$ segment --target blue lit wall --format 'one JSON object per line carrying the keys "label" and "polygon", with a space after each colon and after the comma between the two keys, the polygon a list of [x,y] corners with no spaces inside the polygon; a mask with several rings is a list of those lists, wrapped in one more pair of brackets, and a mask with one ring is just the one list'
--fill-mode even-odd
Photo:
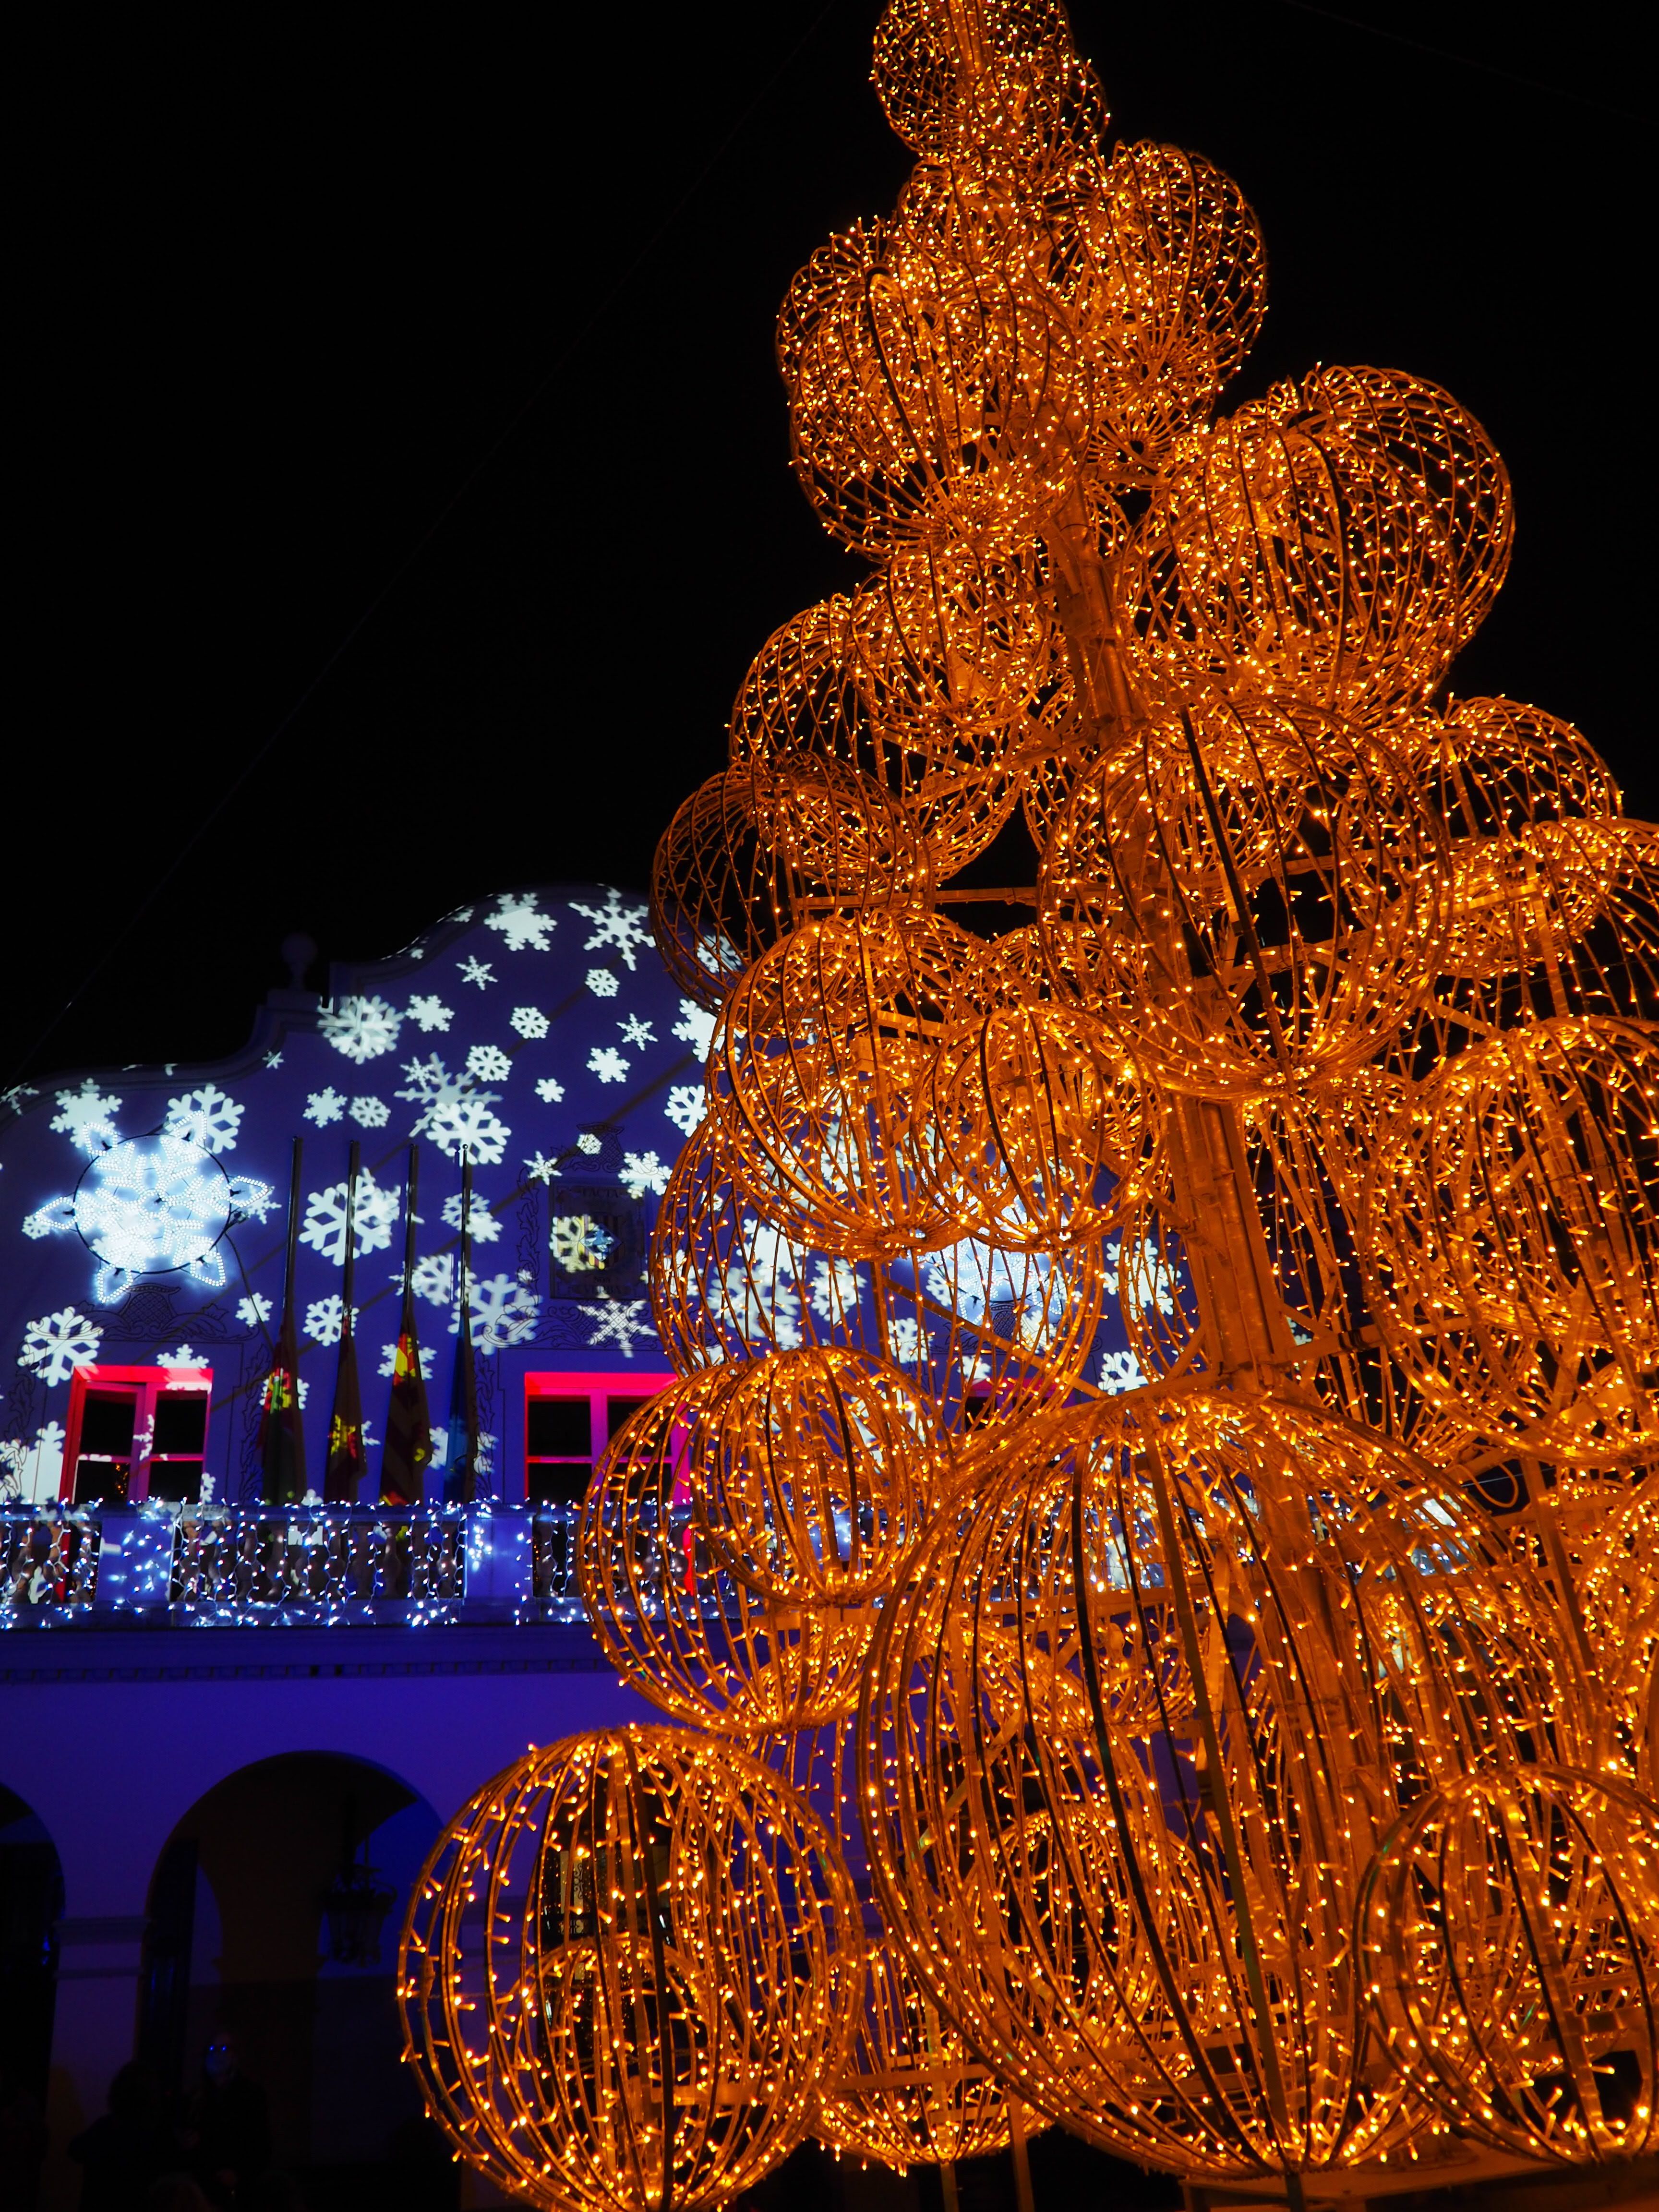
{"label": "blue lit wall", "polygon": [[473,1159],[473,1322],[483,1431],[494,1439],[492,1486],[507,1497],[522,1496],[522,1376],[527,1370],[662,1370],[644,1279],[647,1235],[669,1168],[701,1112],[708,1018],[682,998],[656,956],[642,902],[600,886],[512,890],[452,915],[392,959],[334,968],[326,1000],[275,993],[240,1055],[212,1066],[126,1069],[42,1082],[10,1095],[0,1137],[0,1479],[15,1497],[56,1496],[71,1375],[76,1364],[206,1365],[213,1373],[208,1468],[222,1499],[258,1496],[259,1393],[280,1322],[292,1139],[304,1139],[297,1290],[310,1480],[320,1480],[339,1338],[348,1146],[361,1141],[356,1302],[374,1494],[399,1310],[408,1146],[421,1146],[415,1288],[435,1429],[442,1431],[454,1345],[462,1146]]}

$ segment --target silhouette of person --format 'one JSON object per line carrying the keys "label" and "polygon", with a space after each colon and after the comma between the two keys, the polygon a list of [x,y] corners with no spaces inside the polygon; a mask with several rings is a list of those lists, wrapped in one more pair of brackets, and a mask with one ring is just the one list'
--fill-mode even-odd
{"label": "silhouette of person", "polygon": [[120,2068],[111,2083],[107,2112],[68,2144],[68,2156],[83,2167],[80,2212],[139,2212],[150,2187],[173,2163],[173,2147],[162,2119],[159,2091],[147,2069],[134,2061]]}

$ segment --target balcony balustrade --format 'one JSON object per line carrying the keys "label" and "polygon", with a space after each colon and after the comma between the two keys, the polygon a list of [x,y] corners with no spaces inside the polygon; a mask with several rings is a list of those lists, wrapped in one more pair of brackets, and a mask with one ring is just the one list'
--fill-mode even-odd
{"label": "balcony balustrade", "polygon": [[574,1572],[574,1506],[514,1506],[489,1502],[468,1506],[290,1505],[0,1506],[0,1627],[243,1626],[437,1626],[461,1622],[580,1624],[585,1619]]}

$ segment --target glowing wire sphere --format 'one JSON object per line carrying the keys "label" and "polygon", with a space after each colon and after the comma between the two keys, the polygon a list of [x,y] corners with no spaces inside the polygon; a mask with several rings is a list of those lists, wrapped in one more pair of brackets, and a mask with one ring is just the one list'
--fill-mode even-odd
{"label": "glowing wire sphere", "polygon": [[1095,148],[1109,119],[1093,70],[1076,56],[1061,0],[993,0],[969,18],[942,0],[890,0],[875,31],[872,81],[889,125],[903,143],[927,159],[982,163],[991,153],[1023,165],[1054,161]]}
{"label": "glowing wire sphere", "polygon": [[768,1601],[817,1608],[858,1608],[892,1589],[929,1515],[953,1485],[951,1449],[933,1405],[892,1367],[848,1350],[803,1349],[756,1359],[732,1371],[730,1385],[696,1422],[687,1455],[687,1468],[697,1522],[720,1564]]}
{"label": "glowing wire sphere", "polygon": [[1439,388],[1395,371],[1329,368],[1275,392],[1182,445],[1159,483],[1121,577],[1123,631],[1152,673],[1183,684],[1268,689],[1352,714],[1431,691],[1491,605],[1507,567],[1514,527],[1507,475],[1483,428]]}
{"label": "glowing wire sphere", "polygon": [[719,1158],[759,1212],[799,1240],[848,1256],[888,1257],[938,1242],[951,1225],[951,1205],[932,1173],[934,1139],[927,1108],[930,1077],[975,947],[962,932],[935,916],[921,922],[869,915],[854,922],[831,919],[803,926],[757,963],[728,995],[709,1050],[708,1114]]}
{"label": "glowing wire sphere", "polygon": [[428,2106],[462,2157],[510,2194],[542,2207],[607,2212],[720,2205],[760,2179],[805,2134],[821,2079],[842,2062],[862,1966],[854,1899],[830,1833],[774,1774],[731,1745],[631,1727],[534,1750],[478,1793],[441,1836],[416,1886],[399,1956],[398,1986],[407,2047]]}
{"label": "glowing wire sphere", "polygon": [[848,763],[810,755],[780,763],[743,762],[709,779],[684,802],[658,845],[653,868],[651,908],[655,939],[672,975],[699,1005],[716,1008],[743,970],[790,929],[803,912],[927,904],[931,872],[924,843],[891,795]]}
{"label": "glowing wire sphere", "polygon": [[606,1657],[624,1680],[672,1718],[731,1736],[811,1726],[851,1710],[874,1621],[867,1612],[823,1615],[794,1601],[771,1603],[721,1565],[694,1516],[690,1464],[704,1423],[714,1420],[738,1370],[704,1369],[655,1396],[623,1424],[596,1469],[576,1531],[575,1563],[585,1607]]}
{"label": "glowing wire sphere", "polygon": [[1032,274],[1012,258],[967,264],[902,228],[873,223],[834,235],[796,275],[779,314],[777,356],[788,394],[795,472],[830,534],[878,559],[907,539],[970,538],[988,550],[1018,551],[1040,532],[1047,507],[1075,474],[1070,450],[1086,442],[1089,376],[1062,313]]}
{"label": "glowing wire sphere", "polygon": [[1659,1437],[1659,1243],[1658,1039],[1633,1024],[1565,1018],[1501,1033],[1449,1062],[1382,1134],[1366,1187],[1362,1252],[1369,1303],[1384,1344],[1430,1404],[1474,1436],[1509,1440],[1542,1458],[1605,1468],[1651,1451]]}
{"label": "glowing wire sphere", "polygon": [[1577,2162],[1636,2157],[1659,2146],[1659,1804],[1624,1784],[1557,1767],[1528,1765],[1451,1780],[1416,1804],[1389,1837],[1365,1888],[1360,1923],[1372,1996],[1393,2046],[1429,2095],[1461,2126],[1522,2157]]}
{"label": "glowing wire sphere", "polygon": [[927,848],[936,880],[953,875],[990,844],[1018,803],[1018,782],[1008,758],[1015,716],[1003,727],[956,728],[937,715],[927,733],[932,750],[916,750],[903,726],[890,734],[877,717],[868,672],[859,659],[853,601],[838,596],[809,609],[777,630],[755,658],[736,696],[729,732],[733,763],[755,761],[787,775],[795,764],[821,757],[852,765],[895,798]]}
{"label": "glowing wire sphere", "polygon": [[1342,1077],[1387,1044],[1424,992],[1446,928],[1446,895],[1437,829],[1415,776],[1371,739],[1310,713],[1205,702],[1144,726],[1139,762],[1115,775],[1097,769],[1082,778],[1042,859],[1039,912],[1050,969],[1074,998],[1112,1030],[1146,1076],[1179,1091],[1218,1099],[1260,1097]]}
{"label": "glowing wire sphere", "polygon": [[959,1230],[1008,1249],[1057,1251],[1086,1238],[1097,1239],[1122,1215],[1152,1144],[1146,1092],[1128,1057],[1098,1025],[1073,1009],[1039,1002],[994,1008],[963,1035],[945,1042],[930,1076],[936,1140],[933,1172],[950,1198]]}
{"label": "glowing wire sphere", "polygon": [[1607,821],[1622,811],[1619,791],[1604,762],[1570,724],[1504,699],[1470,698],[1455,702],[1447,713],[1439,779],[1453,871],[1452,920],[1443,961],[1449,975],[1477,976],[1531,969],[1540,960],[1559,955],[1594,924],[1602,893],[1600,870],[1585,863],[1574,839],[1551,836],[1555,824]]}
{"label": "glowing wire sphere", "polygon": [[1082,198],[1064,229],[1069,270],[1057,271],[1085,356],[1096,366],[1088,454],[1092,471],[1105,483],[1121,489],[1155,482],[1182,434],[1200,419],[1250,349],[1266,311],[1266,255],[1257,218],[1231,178],[1203,159],[1171,146],[1143,141],[1117,148],[1097,191]]}
{"label": "glowing wire sphere", "polygon": [[1028,747],[1065,722],[1073,709],[1061,640],[1043,592],[1036,549],[995,559],[954,539],[939,546],[925,544],[897,547],[883,570],[852,598],[848,616],[850,639],[872,720],[886,744],[957,773],[988,772],[998,767],[1012,746]]}
{"label": "glowing wire sphere", "polygon": [[1424,1491],[1419,1468],[1345,1425],[1289,1404],[1194,1395],[1140,1407],[1106,1406],[1035,1425],[999,1455],[980,1490],[940,1518],[878,1634],[860,1711],[860,1786],[881,1910],[925,1984],[1000,2073],[1034,2104],[1103,2146],[1146,2162],[1221,2174],[1313,2169],[1397,2151],[1426,2124],[1363,2017],[1363,1988],[1348,1936],[1361,1879],[1401,1792],[1540,1741],[1576,1750],[1583,1740],[1583,1692],[1555,1651],[1546,1598],[1457,1493]]}
{"label": "glowing wire sphere", "polygon": [[1087,1243],[1060,1254],[1005,1249],[975,1237],[905,1262],[854,1261],[794,1241],[762,1218],[719,1167],[708,1122],[695,1130],[672,1173],[650,1247],[649,1277],[653,1318],[671,1361],[682,1374],[810,1343],[869,1353],[897,1369],[934,1403],[947,1429],[1008,1425],[1063,1395],[1085,1364],[1107,1292],[1099,1251]]}

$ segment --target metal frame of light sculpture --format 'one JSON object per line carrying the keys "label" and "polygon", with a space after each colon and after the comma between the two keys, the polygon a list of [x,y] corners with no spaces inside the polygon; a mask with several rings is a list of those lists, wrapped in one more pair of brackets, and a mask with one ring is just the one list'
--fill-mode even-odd
{"label": "metal frame of light sculpture", "polygon": [[[1483,427],[1439,387],[1395,369],[1327,367],[1213,417],[1266,303],[1261,230],[1232,181],[1200,158],[1147,143],[1106,151],[1104,103],[1055,0],[893,0],[875,35],[876,91],[917,162],[892,215],[830,239],[791,284],[777,329],[796,474],[827,530],[872,573],[775,630],[738,687],[727,772],[692,798],[661,843],[652,896],[665,958],[716,1020],[706,1120],[675,1167],[651,1248],[652,1307],[681,1382],[614,1440],[582,1516],[579,1569],[605,1650],[645,1696],[720,1738],[782,1729],[787,1772],[860,1692],[860,1804],[882,1914],[876,1987],[917,1985],[957,2049],[1085,2136],[1186,2174],[1283,2184],[1358,2163],[1424,2179],[1454,2125],[1505,2157],[1618,2158],[1651,2125],[1650,1950],[1659,1921],[1647,1800],[1659,1681],[1608,1668],[1610,1638],[1650,1639],[1659,1207],[1659,828],[1624,821],[1606,766],[1565,724],[1512,702],[1435,696],[1502,584],[1514,534],[1507,475]],[[776,1407],[775,1378],[854,1363],[932,1401],[939,1432],[919,1541],[908,1500],[866,1557],[839,1541],[865,1478]],[[533,2049],[498,2041],[446,2123],[474,2156],[481,2100],[539,2095]],[[953,886],[1019,809],[1041,852],[1035,885]],[[1559,1503],[1613,1467],[1629,1501],[1598,1550]],[[938,909],[996,898],[1035,907],[1037,922],[983,948]],[[709,1862],[700,1901],[742,1949],[744,1870]],[[542,2159],[583,2155],[585,2110],[534,2106]],[[1589,1936],[1558,1970],[1544,1865]],[[1115,1286],[1131,1346],[1094,1365],[1095,1324]],[[511,1863],[511,1839],[481,1800],[477,1863]],[[915,2130],[871,2124],[863,2144],[902,2163]],[[858,2097],[886,2098],[881,2028]]]}

